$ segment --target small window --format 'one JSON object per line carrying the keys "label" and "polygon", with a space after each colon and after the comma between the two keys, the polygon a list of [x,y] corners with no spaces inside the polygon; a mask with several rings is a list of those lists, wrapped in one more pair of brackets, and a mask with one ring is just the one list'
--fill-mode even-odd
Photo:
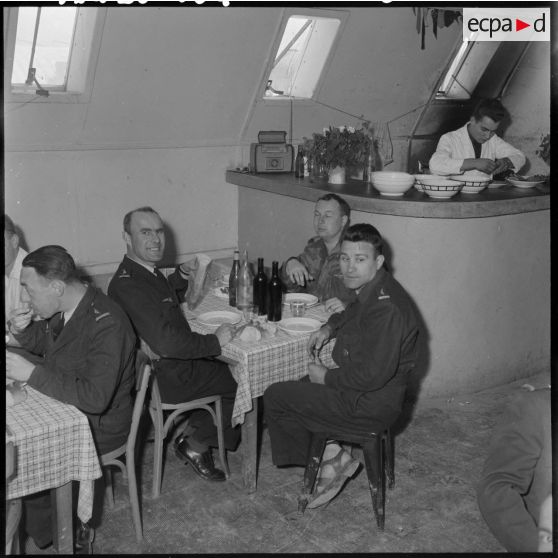
{"label": "small window", "polygon": [[440,85],[436,97],[438,99],[469,99],[499,46],[501,42],[478,42],[470,41],[468,42],[463,42],[451,63],[449,68]]}
{"label": "small window", "polygon": [[342,22],[341,16],[335,17],[326,17],[311,15],[293,14],[287,19],[272,65],[265,87],[264,98],[282,98],[289,97],[310,99],[315,96],[319,82],[330,56]]}
{"label": "small window", "polygon": [[5,51],[5,101],[10,102],[20,102],[24,96],[42,101],[86,101],[91,88],[93,72],[100,45],[100,39],[106,14],[106,8],[50,7],[22,6],[18,8],[4,8],[4,15],[7,16]]}

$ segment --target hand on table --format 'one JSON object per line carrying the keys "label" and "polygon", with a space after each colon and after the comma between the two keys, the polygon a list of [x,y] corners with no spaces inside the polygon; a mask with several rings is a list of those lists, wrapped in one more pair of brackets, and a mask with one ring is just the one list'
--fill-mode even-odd
{"label": "hand on table", "polygon": [[224,323],[219,326],[215,332],[216,337],[217,336],[220,346],[222,347],[227,344],[231,341],[235,333],[235,328],[232,324]]}
{"label": "hand on table", "polygon": [[10,311],[9,322],[10,324],[9,329],[12,334],[17,334],[23,332],[29,325],[33,318],[33,312],[29,305],[23,304]]}
{"label": "hand on table", "polygon": [[328,325],[324,325],[316,332],[312,333],[309,339],[307,347],[309,355],[314,358],[316,358],[319,352],[330,337],[330,329]]}
{"label": "hand on table", "polygon": [[298,259],[292,259],[287,262],[285,270],[287,275],[290,280],[297,284],[301,286],[305,286],[306,281],[310,281],[314,279],[310,274],[306,268]]}
{"label": "hand on table", "polygon": [[26,382],[31,375],[35,367],[35,365],[20,355],[6,350],[6,377],[18,381]]}
{"label": "hand on table", "polygon": [[346,306],[341,300],[336,297],[328,299],[324,302],[324,306],[327,313],[335,313],[340,312],[344,310]]}

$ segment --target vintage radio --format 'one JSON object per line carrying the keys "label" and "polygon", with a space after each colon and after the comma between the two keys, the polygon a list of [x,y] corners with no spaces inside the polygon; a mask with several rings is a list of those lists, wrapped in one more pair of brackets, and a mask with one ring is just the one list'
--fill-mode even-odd
{"label": "vintage radio", "polygon": [[286,143],[286,132],[282,131],[260,131],[258,134],[258,143],[252,143],[250,149],[250,168],[251,172],[260,173],[269,173],[292,172],[294,168],[294,150],[292,145]]}

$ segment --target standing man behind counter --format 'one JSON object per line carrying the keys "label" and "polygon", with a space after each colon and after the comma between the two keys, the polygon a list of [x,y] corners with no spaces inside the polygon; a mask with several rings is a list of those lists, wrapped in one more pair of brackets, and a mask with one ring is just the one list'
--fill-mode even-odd
{"label": "standing man behind counter", "polygon": [[325,308],[330,312],[341,312],[354,298],[354,293],[344,285],[339,265],[339,257],[342,234],[349,225],[350,215],[350,207],[344,199],[335,194],[326,194],[317,200],[314,211],[313,226],[317,236],[310,239],[304,249],[303,253],[296,257],[289,258],[283,265],[281,269],[281,278],[288,292],[307,292],[316,296],[325,304]]}
{"label": "standing man behind counter", "polygon": [[429,162],[430,171],[434,174],[445,175],[466,173],[464,177],[478,175],[495,175],[512,169],[517,173],[525,163],[526,159],[522,152],[510,145],[495,134],[507,113],[507,111],[498,99],[483,99],[476,106],[468,123],[457,130],[442,135],[436,149]]}

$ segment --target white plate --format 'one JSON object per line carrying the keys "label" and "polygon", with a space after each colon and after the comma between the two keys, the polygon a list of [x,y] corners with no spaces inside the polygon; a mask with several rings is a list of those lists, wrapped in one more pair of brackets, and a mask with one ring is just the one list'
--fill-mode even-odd
{"label": "white plate", "polygon": [[[228,289],[228,285],[227,287],[223,286],[224,287],[218,287],[214,288],[213,292],[215,295],[216,296],[220,298],[227,299],[229,298]],[[226,293],[221,290],[222,288],[226,288],[227,290],[227,292]]]}
{"label": "white plate", "polygon": [[224,323],[235,324],[240,322],[242,316],[238,313],[226,311],[210,311],[202,314],[197,317],[197,321],[203,325],[212,326],[216,327]]}
{"label": "white plate", "polygon": [[319,330],[323,325],[317,320],[311,318],[299,317],[295,317],[293,318],[287,318],[282,320],[277,323],[277,326],[291,335],[302,335],[311,333]]}
{"label": "white plate", "polygon": [[544,183],[544,180],[538,181],[526,181],[509,178],[507,178],[508,183],[516,187],[525,189],[530,188],[532,188],[540,184]]}
{"label": "white plate", "polygon": [[504,180],[493,180],[488,186],[489,189],[498,188],[507,185],[507,182]]}
{"label": "white plate", "polygon": [[283,298],[283,304],[288,305],[293,301],[297,300],[305,302],[307,308],[314,306],[318,303],[318,299],[316,296],[306,293],[286,293]]}

